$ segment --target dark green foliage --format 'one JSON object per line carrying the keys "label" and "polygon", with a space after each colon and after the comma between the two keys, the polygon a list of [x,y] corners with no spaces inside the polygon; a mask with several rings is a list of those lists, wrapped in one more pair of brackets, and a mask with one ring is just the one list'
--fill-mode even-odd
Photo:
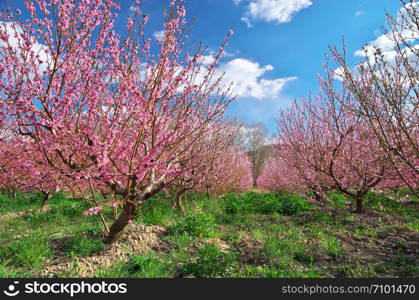
{"label": "dark green foliage", "polygon": [[68,255],[72,257],[79,256],[89,256],[98,252],[104,248],[103,240],[99,237],[92,237],[85,233],[79,233],[64,242],[64,247],[65,251]]}
{"label": "dark green foliage", "polygon": [[234,215],[239,213],[240,212],[246,210],[244,209],[245,207],[244,198],[239,196],[239,195],[230,193],[232,194],[227,194],[223,196],[225,210],[227,214]]}
{"label": "dark green foliage", "polygon": [[51,256],[52,252],[45,235],[37,233],[31,233],[30,235],[22,236],[12,241],[9,244],[0,246],[0,262],[18,267],[22,267],[26,268],[35,269],[40,267],[46,258]]}
{"label": "dark green foliage", "polygon": [[[161,236],[161,247],[144,254],[128,253],[128,260],[118,260],[109,268],[96,270],[95,275],[101,277],[131,277],[144,278],[177,277],[260,277],[266,278],[299,277],[411,277],[419,275],[418,260],[414,255],[415,235],[419,230],[418,206],[395,202],[401,198],[410,201],[419,201],[407,193],[385,191],[381,196],[370,192],[365,197],[366,214],[353,214],[346,207],[347,196],[334,192],[330,192],[331,205],[327,207],[312,206],[299,196],[280,191],[273,193],[259,193],[249,192],[208,198],[205,193],[187,192],[183,196],[184,212],[172,207],[174,196],[167,192],[156,195],[140,209],[136,222],[147,225],[159,224],[167,229],[167,236]],[[95,205],[82,199],[73,199],[59,193],[49,200],[44,212],[39,212],[40,196],[35,193],[18,193],[16,200],[0,194],[0,277],[23,277],[36,276],[54,260],[70,260],[74,268],[57,275],[61,277],[78,276],[78,260],[82,257],[97,254],[105,247],[100,239],[104,231],[98,215],[84,216],[81,212]],[[104,204],[102,211],[110,224],[114,211]],[[374,251],[387,254],[385,261],[380,255],[374,256]],[[129,239],[118,244],[125,250]]]}
{"label": "dark green foliage", "polygon": [[185,263],[180,269],[179,272],[180,276],[191,276],[201,278],[206,278],[223,277],[227,275],[233,270],[235,263],[236,258],[234,254],[229,253],[225,253],[221,251],[214,245],[206,245],[198,250],[198,258],[194,261]]}
{"label": "dark green foliage", "polygon": [[40,225],[50,223],[65,225],[74,220],[79,219],[86,219],[86,217],[82,215],[82,211],[87,209],[92,206],[89,202],[85,201],[80,201],[78,202],[74,202],[70,204],[66,205],[60,205],[52,206],[48,211],[42,212],[35,210],[31,213],[22,216],[21,218],[29,223],[33,225]]}
{"label": "dark green foliage", "polygon": [[158,278],[173,277],[173,269],[171,265],[166,262],[162,260],[152,252],[141,255],[130,255],[128,262],[119,262],[111,268],[98,271],[97,276],[105,278]]}
{"label": "dark green foliage", "polygon": [[160,260],[154,253],[148,253],[144,255],[139,255],[131,256],[126,266],[128,273],[133,275],[133,277],[140,278],[159,278],[168,276],[167,272],[170,270],[170,266],[166,263]]}
{"label": "dark green foliage", "polygon": [[192,236],[201,237],[210,237],[214,234],[216,225],[215,220],[213,215],[207,214],[200,212],[188,212],[179,219],[172,225],[168,227],[168,231],[172,234],[187,234]]}
{"label": "dark green foliage", "polygon": [[226,213],[233,215],[241,213],[251,213],[268,214],[279,213],[285,215],[292,215],[312,208],[313,206],[305,201],[301,196],[290,194],[283,194],[269,193],[261,194],[252,192],[248,192],[241,195],[230,194],[224,195],[224,205]]}
{"label": "dark green foliage", "polygon": [[167,195],[162,192],[147,201],[141,208],[139,214],[139,218],[143,223],[151,225],[158,224],[164,224],[171,220],[176,213],[172,207],[172,199]]}
{"label": "dark green foliage", "polygon": [[406,199],[412,201],[412,204],[415,201],[419,202],[418,199],[412,196],[409,197],[405,194],[399,195],[401,194],[393,195],[379,195],[372,193],[374,192],[370,192],[365,196],[366,202],[366,206],[382,212],[394,214],[402,216],[413,217],[419,220],[419,204],[414,205],[410,205],[396,202],[396,200],[406,196],[405,200]]}
{"label": "dark green foliage", "polygon": [[40,205],[41,201],[41,195],[38,193],[22,193],[18,192],[16,195],[16,199],[11,196],[4,194],[0,194],[0,213],[4,213],[12,211],[17,211],[36,207]]}

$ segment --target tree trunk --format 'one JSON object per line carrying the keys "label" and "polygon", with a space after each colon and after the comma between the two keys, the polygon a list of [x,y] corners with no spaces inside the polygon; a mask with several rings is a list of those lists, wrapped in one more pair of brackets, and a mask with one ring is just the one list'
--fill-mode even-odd
{"label": "tree trunk", "polygon": [[134,201],[130,200],[126,201],[123,207],[122,211],[118,217],[111,226],[108,234],[104,241],[106,244],[110,244],[114,243],[120,239],[126,226],[128,225],[129,221],[133,219],[136,215],[137,214],[138,206]]}
{"label": "tree trunk", "polygon": [[43,191],[42,192],[43,198],[40,206],[40,210],[41,212],[48,201],[52,196],[52,194],[50,192],[46,191],[47,192]]}
{"label": "tree trunk", "polygon": [[363,213],[363,199],[361,198],[357,198],[355,199],[356,203],[356,208],[354,212],[357,213]]}
{"label": "tree trunk", "polygon": [[183,192],[179,192],[177,193],[176,193],[174,206],[178,208],[180,211],[184,212],[185,210],[185,209],[182,202],[182,198]]}

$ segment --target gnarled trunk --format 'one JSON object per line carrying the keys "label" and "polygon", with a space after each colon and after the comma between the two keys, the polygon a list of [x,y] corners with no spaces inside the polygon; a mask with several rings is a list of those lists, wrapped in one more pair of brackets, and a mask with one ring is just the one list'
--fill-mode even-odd
{"label": "gnarled trunk", "polygon": [[173,208],[176,208],[183,212],[185,211],[185,208],[182,202],[182,200],[185,190],[181,190],[176,193],[174,200]]}
{"label": "gnarled trunk", "polygon": [[[121,212],[117,219],[114,222],[109,229],[108,235],[105,237],[104,242],[107,244],[111,244],[117,242],[121,237],[127,225],[129,224],[130,220],[134,219],[137,215],[139,207],[145,203],[148,199],[152,197],[161,190],[164,186],[164,182],[160,182],[158,183],[154,183],[148,186],[139,194],[133,194],[129,196],[125,201]],[[124,195],[126,191],[122,189],[116,184],[111,184],[111,187],[115,194],[120,194]]]}
{"label": "gnarled trunk", "polygon": [[138,204],[131,200],[127,201],[126,201],[123,207],[122,211],[118,217],[111,226],[109,230],[109,232],[104,241],[107,244],[111,244],[119,240],[121,237],[123,233],[125,228],[129,223],[129,221],[133,219],[137,214],[138,208]]}
{"label": "gnarled trunk", "polygon": [[354,212],[357,213],[363,213],[364,209],[363,211],[363,199],[361,198],[357,198],[355,199],[356,203],[356,208]]}
{"label": "gnarled trunk", "polygon": [[40,210],[41,212],[44,208],[49,199],[53,198],[52,197],[52,193],[51,193],[48,191],[42,191],[43,198],[40,206]]}

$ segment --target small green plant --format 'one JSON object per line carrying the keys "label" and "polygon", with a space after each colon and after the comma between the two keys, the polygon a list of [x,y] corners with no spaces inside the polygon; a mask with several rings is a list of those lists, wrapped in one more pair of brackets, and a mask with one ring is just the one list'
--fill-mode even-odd
{"label": "small green plant", "polygon": [[207,214],[200,212],[188,212],[180,219],[174,224],[168,227],[168,229],[171,234],[186,234],[197,237],[211,237],[215,232],[215,228],[216,224],[213,215]]}
{"label": "small green plant", "polygon": [[84,233],[79,233],[65,242],[64,245],[65,251],[70,257],[81,256],[89,256],[102,250],[104,246],[102,239],[99,238],[89,237]]}
{"label": "small green plant", "polygon": [[96,274],[95,273],[95,277],[100,278],[128,278],[132,277],[129,273],[126,266],[126,262],[120,261],[116,263],[111,267],[98,270]]}
{"label": "small green plant", "polygon": [[280,213],[284,215],[293,215],[305,210],[309,209],[311,205],[310,205],[301,197],[297,195],[287,194],[289,195],[278,195],[281,205]]}
{"label": "small green plant", "polygon": [[232,244],[237,243],[240,241],[240,238],[238,234],[236,233],[225,233],[222,237],[222,239]]}
{"label": "small green plant", "polygon": [[46,258],[51,256],[52,252],[48,241],[44,235],[38,234],[31,234],[26,236],[23,236],[0,248],[0,261],[6,262],[10,265],[13,265],[18,267],[31,268],[36,269],[40,267]]}
{"label": "small green plant", "polygon": [[170,267],[166,262],[161,261],[154,253],[150,252],[143,255],[130,256],[129,260],[126,265],[126,269],[130,277],[141,278],[160,278],[167,277],[170,275],[167,273],[170,269]]}
{"label": "small green plant", "polygon": [[315,260],[314,256],[311,255],[303,251],[299,252],[296,252],[294,255],[294,259],[299,262],[301,263],[308,264],[312,264]]}
{"label": "small green plant", "polygon": [[32,273],[32,271],[25,271],[13,268],[12,266],[8,266],[7,262],[4,262],[0,263],[0,278],[24,278],[29,277]]}
{"label": "small green plant", "polygon": [[175,212],[171,205],[171,203],[164,193],[160,193],[159,195],[153,197],[148,201],[141,207],[140,216],[140,221],[147,225],[164,224],[169,223],[170,219],[175,216]]}
{"label": "small green plant", "polygon": [[419,232],[419,220],[412,220],[414,221],[407,222],[402,225],[407,229],[411,231]]}
{"label": "small green plant", "polygon": [[320,248],[324,250],[327,253],[334,257],[336,257],[344,252],[339,240],[337,238],[330,236],[324,236],[320,242]]}
{"label": "small green plant", "polygon": [[254,278],[314,278],[325,277],[319,273],[313,268],[309,268],[303,272],[299,270],[294,270],[291,268],[278,268],[274,266],[246,266],[245,270],[239,273],[239,277]]}
{"label": "small green plant", "polygon": [[[295,242],[291,240],[286,239],[270,235],[266,240],[263,248],[265,255],[272,263],[276,264],[287,265],[292,262],[294,256]],[[301,246],[303,245],[298,245]]]}
{"label": "small green plant", "polygon": [[344,277],[351,278],[367,278],[376,277],[377,273],[375,269],[371,266],[366,265],[362,265],[358,263],[350,263],[348,264],[344,264],[340,265],[338,269],[342,274]]}
{"label": "small green plant", "polygon": [[198,249],[198,258],[194,261],[185,263],[180,269],[179,272],[181,276],[192,276],[200,278],[205,278],[224,277],[232,272],[235,266],[235,255],[230,253],[225,253],[221,251],[214,245],[210,244]]}
{"label": "small green plant", "polygon": [[227,214],[234,215],[241,213],[273,214],[278,213],[284,215],[292,215],[305,210],[311,209],[313,206],[305,201],[301,196],[290,194],[284,194],[268,193],[262,194],[251,192],[247,192],[239,196],[234,194],[228,194],[224,196],[224,209]]}
{"label": "small green plant", "polygon": [[243,199],[238,196],[238,195],[229,193],[231,194],[228,194],[224,195],[223,199],[224,207],[226,213],[231,215],[235,215],[242,211],[243,211]]}

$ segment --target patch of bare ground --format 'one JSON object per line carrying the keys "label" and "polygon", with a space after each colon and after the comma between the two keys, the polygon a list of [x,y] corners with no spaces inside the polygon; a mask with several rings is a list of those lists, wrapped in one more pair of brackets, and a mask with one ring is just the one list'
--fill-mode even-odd
{"label": "patch of bare ground", "polygon": [[30,209],[19,211],[15,212],[17,211],[8,212],[3,214],[0,214],[0,218],[4,220],[7,219],[12,219],[20,217],[26,215],[30,215],[36,212],[46,212],[52,209],[51,208],[51,207],[46,206],[42,208]]}
{"label": "patch of bare ground", "polygon": [[[398,257],[402,257],[413,262],[418,262],[419,256],[419,233],[398,227],[406,218],[399,216],[385,214],[371,210],[367,210],[361,214],[353,214],[354,218],[349,222],[345,222],[345,226],[348,230],[333,232],[334,236],[340,241],[344,251],[344,255],[340,255],[336,257],[331,256],[312,247],[315,258],[316,265],[321,266],[325,264],[332,264],[337,265],[345,263],[352,263],[365,264],[363,263],[382,265],[393,261]],[[322,210],[330,212],[330,217],[343,218],[342,214],[331,209],[327,208]],[[359,234],[355,234],[355,229],[360,229],[369,230],[369,233]],[[308,219],[313,212],[307,212],[304,217]]]}
{"label": "patch of bare ground", "polygon": [[267,190],[260,188],[251,188],[253,189],[249,190],[249,192],[252,192],[260,194],[264,194],[268,192]]}
{"label": "patch of bare ground", "polygon": [[353,234],[347,235],[338,233],[336,235],[341,241],[348,254],[348,258],[353,261],[390,261],[400,255],[409,260],[417,260],[419,257],[419,233],[402,229],[396,229],[377,233],[375,238],[365,236],[361,237],[355,236]]}
{"label": "patch of bare ground", "polygon": [[246,264],[265,265],[269,263],[269,259],[264,256],[262,251],[263,247],[262,242],[252,238],[247,237],[242,239],[235,245],[239,251],[239,260],[242,264]]}
{"label": "patch of bare ground", "polygon": [[[262,251],[263,249],[263,243],[247,234],[245,234],[240,236],[240,241],[232,243],[229,247],[230,249],[233,248],[237,249],[239,254],[238,259],[240,263],[244,265],[248,264],[265,265],[269,263],[269,260],[264,256]],[[225,226],[219,226],[220,230],[226,233],[235,233],[235,230]],[[225,244],[229,245],[228,243]]]}
{"label": "patch of bare ground", "polygon": [[198,249],[203,247],[206,245],[214,245],[222,252],[226,253],[230,252],[231,248],[229,244],[226,242],[218,238],[204,238],[192,243],[187,247],[188,252],[192,255],[190,256],[193,257],[197,256],[197,251]]}
{"label": "patch of bare ground", "polygon": [[162,239],[166,234],[166,229],[160,225],[146,226],[136,225],[132,224],[120,241],[114,244],[106,246],[102,251],[91,256],[78,258],[77,260],[68,258],[62,248],[67,238],[55,240],[56,247],[55,260],[50,262],[50,264],[37,275],[41,277],[59,277],[63,275],[81,277],[94,277],[97,272],[102,269],[109,268],[119,261],[128,261],[128,254],[136,255],[145,253],[152,250],[161,251],[167,247],[166,242]]}

